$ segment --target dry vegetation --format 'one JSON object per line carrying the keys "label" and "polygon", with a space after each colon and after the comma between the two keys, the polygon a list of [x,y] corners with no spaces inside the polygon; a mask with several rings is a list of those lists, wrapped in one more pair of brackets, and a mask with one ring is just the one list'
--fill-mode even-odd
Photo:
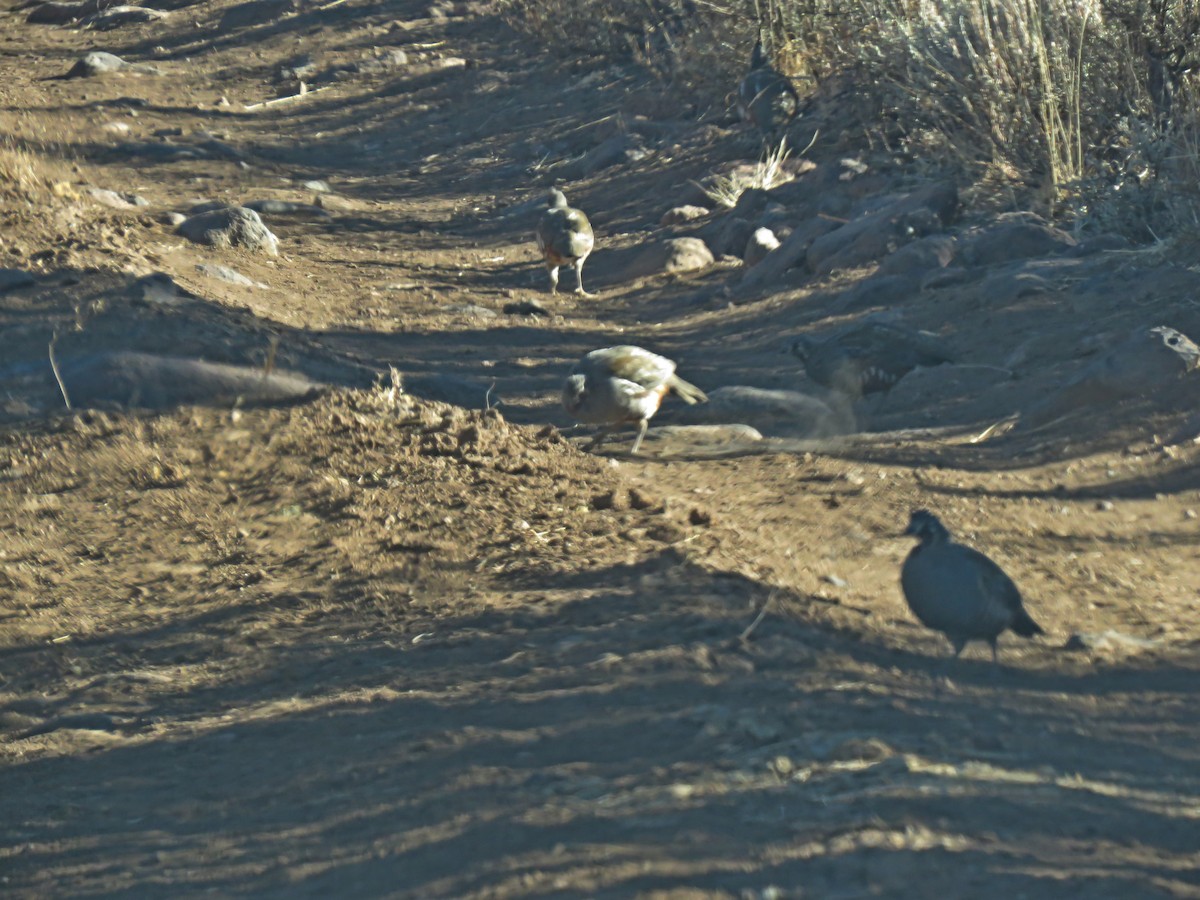
{"label": "dry vegetation", "polygon": [[581,0],[508,0],[513,22],[546,40],[594,52],[618,54],[644,63],[684,94],[715,95],[714,85],[731,85],[743,69],[756,28],[768,36],[779,64],[800,82],[853,87],[856,100],[871,109],[873,137],[883,146],[908,156],[910,163],[959,176],[977,207],[1035,210],[1083,231],[1115,231],[1141,242],[1194,232],[1200,222],[1200,196],[1196,150],[1200,143],[1200,107],[1192,74],[1200,59],[1194,47],[1200,31],[1200,8],[1190,0],[863,0],[779,0],[697,5],[687,0]]}

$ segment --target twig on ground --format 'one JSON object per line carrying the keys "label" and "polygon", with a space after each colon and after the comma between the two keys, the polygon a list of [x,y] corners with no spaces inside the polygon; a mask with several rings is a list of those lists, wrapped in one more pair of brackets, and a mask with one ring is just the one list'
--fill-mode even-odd
{"label": "twig on ground", "polygon": [[771,591],[768,595],[762,607],[755,618],[743,631],[739,636],[739,640],[743,641],[748,640],[761,622],[776,596],[776,591]]}
{"label": "twig on ground", "polygon": [[64,400],[65,405],[68,410],[72,410],[72,405],[64,382],[61,375],[54,353],[54,345],[57,338],[56,334],[48,346],[48,355],[50,364]]}

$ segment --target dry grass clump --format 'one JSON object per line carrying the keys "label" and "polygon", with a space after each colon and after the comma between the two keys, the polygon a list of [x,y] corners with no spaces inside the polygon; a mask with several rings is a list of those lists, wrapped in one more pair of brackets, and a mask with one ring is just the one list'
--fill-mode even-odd
{"label": "dry grass clump", "polygon": [[821,79],[846,70],[862,72],[886,114],[878,129],[889,143],[908,149],[915,158],[961,172],[997,205],[1030,207],[1081,228],[1116,230],[1141,240],[1193,224],[1200,207],[1193,162],[1200,115],[1190,77],[1200,58],[1192,49],[1200,32],[1200,5],[1193,0],[862,0],[848,5],[834,0],[767,0],[764,18],[799,70]]}
{"label": "dry grass clump", "polygon": [[745,191],[749,189],[767,190],[792,180],[793,176],[785,169],[785,163],[791,154],[785,138],[776,146],[767,148],[762,157],[752,169],[738,168],[727,174],[712,175],[699,185],[706,196],[718,206],[732,209]]}

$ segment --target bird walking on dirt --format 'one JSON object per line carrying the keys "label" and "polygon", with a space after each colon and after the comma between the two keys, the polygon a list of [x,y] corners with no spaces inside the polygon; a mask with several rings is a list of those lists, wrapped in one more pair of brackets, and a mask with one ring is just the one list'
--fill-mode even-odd
{"label": "bird walking on dirt", "polygon": [[842,393],[854,401],[869,393],[886,392],[908,373],[919,366],[934,366],[955,361],[953,355],[942,339],[933,334],[882,323],[872,322],[857,326],[843,333],[823,340],[808,336],[799,336],[791,345],[791,352],[804,363],[808,376],[819,384]]}
{"label": "bird walking on dirt", "polygon": [[552,189],[549,194],[549,207],[543,214],[536,228],[537,243],[549,272],[552,293],[557,293],[559,267],[570,266],[575,270],[577,285],[575,293],[585,296],[592,296],[584,290],[582,279],[582,267],[594,246],[594,234],[587,216],[580,210],[569,206],[564,193],[558,189]]}
{"label": "bird walking on dirt", "polygon": [[753,49],[748,72],[739,84],[737,92],[737,108],[740,118],[751,123],[766,137],[777,135],[795,117],[799,107],[799,96],[787,78],[771,66],[760,35]]}
{"label": "bird walking on dirt", "polygon": [[956,658],[970,640],[982,640],[991,644],[993,663],[997,661],[997,637],[1007,629],[1025,638],[1045,632],[1025,611],[1020,591],[1009,577],[996,563],[979,551],[953,541],[947,529],[934,514],[922,509],[914,511],[904,534],[917,537],[920,543],[910,551],[902,567],[901,583],[906,602],[918,620],[927,627],[943,633],[951,641]]}
{"label": "bird walking on dirt", "polygon": [[664,397],[673,392],[689,404],[708,401],[702,390],[675,375],[676,362],[636,346],[624,345],[591,351],[573,367],[565,382],[562,393],[563,407],[581,422],[605,426],[586,448],[594,449],[602,439],[622,425],[635,423],[640,427],[630,453],[637,454],[648,428],[648,423],[658,410]]}

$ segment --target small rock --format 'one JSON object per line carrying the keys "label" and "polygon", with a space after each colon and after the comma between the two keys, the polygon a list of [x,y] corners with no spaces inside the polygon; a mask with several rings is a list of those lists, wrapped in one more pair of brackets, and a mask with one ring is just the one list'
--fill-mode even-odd
{"label": "small rock", "polygon": [[302,187],[307,190],[317,193],[328,193],[331,189],[329,185],[325,180],[310,180],[302,183]]}
{"label": "small rock", "polygon": [[971,266],[986,266],[1028,258],[1061,254],[1076,246],[1076,240],[1065,232],[1048,224],[1031,214],[1021,215],[988,227],[965,238],[961,245],[960,256]]}
{"label": "small rock", "polygon": [[113,6],[96,13],[83,19],[80,24],[84,27],[99,31],[110,30],[130,24],[134,24],[160,21],[170,17],[168,12],[151,8],[131,6]]}
{"label": "small rock", "polygon": [[499,314],[494,310],[477,304],[465,303],[459,304],[451,304],[443,307],[443,311],[456,314],[480,318],[496,318]]}
{"label": "small rock", "polygon": [[130,293],[136,300],[151,304],[172,307],[180,305],[184,300],[190,299],[192,295],[177,285],[171,276],[162,272],[155,272],[137,279],[130,286]]}
{"label": "small rock", "polygon": [[936,234],[921,238],[902,247],[884,258],[878,270],[881,274],[919,276],[931,270],[947,268],[954,259],[957,247],[954,236]]}
{"label": "small rock", "polygon": [[117,209],[130,209],[148,206],[149,201],[137,194],[126,192],[119,192],[93,187],[87,189],[89,195],[96,201],[106,206]]}
{"label": "small rock", "polygon": [[1063,649],[1072,651],[1085,650],[1098,650],[1124,648],[1134,650],[1150,649],[1158,645],[1160,641],[1132,636],[1111,629],[1103,632],[1073,632],[1063,644]]}
{"label": "small rock", "polygon": [[690,222],[710,215],[710,210],[704,207],[689,204],[672,208],[666,211],[660,220],[660,224],[666,226]]}
{"label": "small rock", "polygon": [[1105,500],[1101,500],[1096,503],[1095,508],[1099,511],[1112,511],[1115,507],[1111,501]]}
{"label": "small rock", "polygon": [[253,280],[231,268],[223,265],[211,263],[203,263],[196,266],[197,270],[203,274],[229,283],[241,286],[264,288],[268,286]]}
{"label": "small rock", "polygon": [[252,251],[260,251],[272,256],[278,255],[278,239],[263,223],[256,211],[240,207],[215,210],[190,217],[177,227],[178,233],[192,241],[223,249],[235,246],[240,246]]}
{"label": "small rock", "polygon": [[819,398],[796,391],[763,389],[749,386],[727,385],[708,392],[709,403],[685,407],[673,407],[662,414],[667,420],[684,423],[701,423],[706,422],[743,423],[759,433],[802,439],[831,437],[849,433],[855,430],[853,419],[846,410],[836,411]]}
{"label": "small rock", "polygon": [[261,215],[288,215],[327,219],[332,218],[332,214],[323,208],[311,204],[275,199],[265,199],[263,200],[254,200],[243,204],[244,208],[253,210]]}
{"label": "small rock", "polygon": [[752,267],[757,265],[771,252],[780,246],[780,241],[769,228],[761,227],[755,230],[748,241],[743,254],[743,261],[747,267]]}
{"label": "small rock", "polygon": [[133,71],[145,74],[160,74],[159,70],[152,65],[130,63],[116,55],[101,51],[92,51],[81,57],[66,74],[65,78],[93,77],[114,72],[125,71]]}
{"label": "small rock", "polygon": [[714,261],[713,255],[705,243],[697,238],[674,238],[648,246],[627,265],[619,277],[623,280],[631,280],[661,273],[679,273],[703,269],[712,265]]}
{"label": "small rock", "polygon": [[166,224],[177,227],[187,220],[187,216],[178,212],[168,212],[162,215],[162,221]]}
{"label": "small rock", "polygon": [[373,75],[385,74],[407,66],[408,62],[407,54],[403,50],[396,48],[388,48],[376,51],[375,55],[354,64],[353,68],[358,74]]}
{"label": "small rock", "polygon": [[550,316],[552,311],[539,301],[534,299],[524,299],[526,300],[515,301],[505,304],[502,310],[505,314],[517,315]]}

